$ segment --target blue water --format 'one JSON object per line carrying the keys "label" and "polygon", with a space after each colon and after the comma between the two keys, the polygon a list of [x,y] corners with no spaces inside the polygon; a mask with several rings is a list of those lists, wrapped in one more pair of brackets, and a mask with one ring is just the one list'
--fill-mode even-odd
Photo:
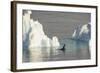
{"label": "blue water", "polygon": [[[23,62],[39,62],[52,61],[56,61],[71,60],[79,60],[90,59],[91,58],[90,54],[90,50],[88,41],[76,40],[68,38],[66,39],[60,40],[61,47],[56,49],[56,47],[51,48],[47,47],[41,48],[31,48],[31,50],[26,49],[28,50],[23,50]],[[60,50],[63,46],[65,43],[65,50]]]}

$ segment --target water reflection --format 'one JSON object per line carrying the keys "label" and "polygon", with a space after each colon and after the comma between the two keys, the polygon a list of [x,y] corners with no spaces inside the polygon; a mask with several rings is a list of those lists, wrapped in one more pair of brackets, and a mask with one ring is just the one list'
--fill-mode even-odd
{"label": "water reflection", "polygon": [[[67,39],[68,40],[64,40],[63,43],[65,43],[66,47],[65,45],[65,50],[63,50],[65,51],[61,50],[61,48],[56,49],[56,47],[51,47],[53,48],[49,47],[43,47],[41,48],[42,47],[35,48],[31,48],[27,50],[23,50],[23,62],[39,62],[43,61],[41,62],[48,61],[54,61],[69,60],[77,60],[86,59],[90,59],[90,58],[89,43],[85,41],[81,41],[77,40]],[[62,47],[63,47],[64,44],[62,44]]]}

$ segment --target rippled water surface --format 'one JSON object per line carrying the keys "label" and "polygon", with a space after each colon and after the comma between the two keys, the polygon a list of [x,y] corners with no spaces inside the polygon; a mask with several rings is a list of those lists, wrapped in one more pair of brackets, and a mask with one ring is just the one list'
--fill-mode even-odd
{"label": "rippled water surface", "polygon": [[50,47],[46,48],[48,47],[43,48],[37,47],[39,48],[32,48],[24,50],[23,51],[23,62],[39,62],[52,61],[56,61],[71,60],[79,60],[86,59],[90,59],[90,54],[89,43],[85,41],[82,41],[70,39],[65,39],[61,41],[61,47],[63,47],[64,43],[65,45],[65,50],[60,50],[61,48],[55,48],[57,47],[49,48]]}

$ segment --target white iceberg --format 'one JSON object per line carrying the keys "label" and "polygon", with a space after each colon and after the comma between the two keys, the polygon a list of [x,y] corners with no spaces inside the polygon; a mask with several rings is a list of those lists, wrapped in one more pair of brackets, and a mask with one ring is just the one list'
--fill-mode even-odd
{"label": "white iceberg", "polygon": [[85,24],[79,28],[75,29],[73,35],[72,33],[72,38],[75,39],[86,41],[89,41],[91,37],[91,26],[88,22],[88,24]]}
{"label": "white iceberg", "polygon": [[[23,40],[24,44],[22,45],[28,46],[28,48],[43,47],[59,47],[60,45],[60,44],[57,37],[55,36],[51,39],[45,34],[43,29],[43,25],[37,20],[36,21],[31,18],[30,19],[30,15],[33,13],[31,11],[27,11],[23,16]],[[26,43],[27,42],[29,43]]]}
{"label": "white iceberg", "polygon": [[81,29],[79,35],[80,37],[83,33],[88,34],[89,33],[88,24],[84,24]]}
{"label": "white iceberg", "polygon": [[24,41],[27,37],[26,36],[30,28],[30,16],[32,12],[31,11],[27,11],[23,16],[23,28],[22,26],[23,30],[23,39]]}
{"label": "white iceberg", "polygon": [[48,36],[44,34],[46,33],[44,33],[42,24],[40,24],[38,20],[36,21],[35,21],[31,19],[31,31],[29,35],[29,41],[30,45],[29,43],[29,48],[40,47],[50,47],[52,45],[50,43],[51,39],[47,37]]}
{"label": "white iceberg", "polygon": [[58,49],[60,46],[60,44],[58,39],[55,35],[52,39],[52,47],[54,47]]}
{"label": "white iceberg", "polygon": [[[59,39],[55,36],[52,37],[52,39],[47,36],[44,32],[43,27],[43,26],[37,19],[36,21],[31,18],[30,19],[30,15],[33,13],[31,11],[27,11],[23,16],[23,49],[24,47],[26,51],[27,49],[30,53],[30,61],[37,61],[35,62],[40,61],[42,61],[43,58],[41,57],[44,57],[43,52],[44,49],[46,52],[46,56],[45,54],[46,57],[50,56],[50,52],[52,48],[53,53],[58,47],[60,47]],[[54,48],[51,47],[56,47],[56,49]]]}
{"label": "white iceberg", "polygon": [[31,31],[29,35],[29,44],[30,42],[29,48],[30,48],[34,47],[32,48],[37,47],[57,47],[57,49],[60,45],[60,44],[57,37],[55,35],[52,39],[52,40],[45,34],[43,28],[42,24],[40,24],[38,20],[36,21],[35,21],[31,19],[31,24],[30,22],[31,26]]}

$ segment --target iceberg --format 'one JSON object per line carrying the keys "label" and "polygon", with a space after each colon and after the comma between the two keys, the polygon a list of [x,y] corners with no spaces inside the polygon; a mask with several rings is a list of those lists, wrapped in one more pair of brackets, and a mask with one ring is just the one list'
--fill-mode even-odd
{"label": "iceberg", "polygon": [[58,39],[55,35],[52,39],[52,47],[55,47],[57,50],[60,46],[60,44]]}
{"label": "iceberg", "polygon": [[[50,56],[50,52],[52,48],[53,53],[58,47],[60,47],[59,38],[58,40],[57,36],[52,36],[52,39],[50,38],[44,33],[43,26],[39,21],[40,20],[34,20],[34,19],[30,17],[32,13],[31,11],[27,11],[23,16],[23,36],[22,34],[23,38],[23,51],[29,51],[30,61],[37,61],[35,62],[40,61],[44,60],[43,59],[42,57],[44,57],[43,52],[43,50],[46,51],[46,57]],[[56,49],[54,48],[55,46],[56,48]]]}
{"label": "iceberg", "polygon": [[75,29],[73,35],[72,33],[72,38],[78,40],[89,41],[91,37],[91,27],[90,23],[86,24],[85,24],[79,28]]}
{"label": "iceberg", "polygon": [[31,18],[30,17],[32,13],[31,11],[27,11],[23,16],[23,48],[28,48],[26,49],[31,48],[38,48],[36,47],[40,48],[41,46],[41,48],[46,47],[57,47],[57,49],[60,45],[58,38],[55,36],[54,35],[52,39],[50,38],[44,33],[43,26],[39,21],[40,20],[35,20]]}
{"label": "iceberg", "polygon": [[84,24],[86,25],[83,25],[80,31],[79,36],[81,36],[83,34],[88,34],[89,33],[88,24]]}
{"label": "iceberg", "polygon": [[90,24],[84,24],[81,29],[79,34],[79,38],[82,40],[87,41],[89,41],[91,37],[91,28]]}
{"label": "iceberg", "polygon": [[38,20],[36,21],[35,22],[32,18],[31,21],[31,31],[29,35],[29,41],[30,45],[29,43],[29,48],[40,47],[50,47],[51,44],[50,43],[51,39],[47,37],[48,36],[44,34],[46,33],[44,33],[42,24],[40,24]]}
{"label": "iceberg", "polygon": [[25,40],[26,39],[26,35],[28,32],[30,28],[30,19],[31,11],[26,11],[28,12],[23,15],[23,28],[22,26],[23,30],[23,39]]}
{"label": "iceberg", "polygon": [[23,16],[22,24],[23,22],[22,27],[23,25],[22,30],[23,43],[23,48],[26,49],[28,48],[29,42],[29,35],[31,26],[30,25],[30,17],[32,13],[31,11],[27,11]]}

